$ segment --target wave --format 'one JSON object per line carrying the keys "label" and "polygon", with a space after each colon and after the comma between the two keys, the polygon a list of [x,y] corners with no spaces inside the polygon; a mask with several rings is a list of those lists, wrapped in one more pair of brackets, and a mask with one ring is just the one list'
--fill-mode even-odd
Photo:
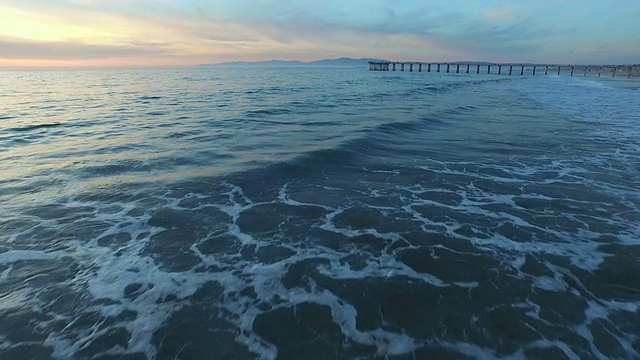
{"label": "wave", "polygon": [[7,131],[20,132],[26,132],[33,131],[41,129],[53,128],[58,127],[64,125],[61,123],[46,123],[42,124],[29,125],[21,127],[8,128]]}
{"label": "wave", "polygon": [[134,101],[139,102],[143,102],[151,100],[158,100],[162,99],[162,96],[139,96],[134,99]]}
{"label": "wave", "polygon": [[250,110],[246,112],[246,116],[249,117],[257,117],[275,115],[290,114],[294,111],[284,108],[272,108],[270,109]]}
{"label": "wave", "polygon": [[388,146],[401,144],[409,136],[414,136],[437,127],[446,126],[448,122],[434,114],[433,116],[424,116],[411,121],[399,121],[384,123],[362,131],[361,136],[345,140],[332,147],[317,149],[302,153],[290,159],[230,174],[228,180],[237,179],[252,179],[256,177],[262,177],[276,181],[283,177],[294,177],[335,171],[345,167],[359,168],[373,161],[379,161],[379,156],[391,155],[398,149],[388,150]]}

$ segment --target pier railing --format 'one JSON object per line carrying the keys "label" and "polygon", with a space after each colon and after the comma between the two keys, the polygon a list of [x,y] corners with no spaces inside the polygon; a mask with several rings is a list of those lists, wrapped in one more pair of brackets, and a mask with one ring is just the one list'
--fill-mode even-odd
{"label": "pier railing", "polygon": [[399,71],[436,72],[476,74],[484,73],[488,74],[507,75],[518,75],[522,76],[527,75],[559,75],[566,74],[571,76],[578,75],[584,76],[597,74],[598,78],[602,75],[620,76],[633,77],[640,77],[640,64],[632,65],[580,65],[540,64],[500,63],[436,62],[401,62],[379,61],[369,61],[369,71]]}

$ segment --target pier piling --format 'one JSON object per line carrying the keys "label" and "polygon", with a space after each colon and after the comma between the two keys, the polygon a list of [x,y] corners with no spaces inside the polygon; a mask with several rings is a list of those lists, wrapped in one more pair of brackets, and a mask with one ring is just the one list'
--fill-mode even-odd
{"label": "pier piling", "polygon": [[506,67],[503,74],[503,67],[508,66],[508,75],[513,75],[514,67],[520,66],[520,75],[524,77],[525,67],[529,68],[532,76],[536,76],[538,72],[538,67],[544,66],[544,75],[549,75],[550,67],[552,71],[557,67],[557,75],[560,76],[564,67],[571,77],[576,71],[581,72],[585,78],[589,73],[595,74],[596,70],[599,78],[603,73],[608,74],[610,70],[614,79],[619,72],[624,77],[625,71],[628,71],[626,78],[631,79],[636,72],[640,70],[640,65],[597,65],[545,64],[529,65],[521,63],[473,63],[465,62],[461,63],[453,62],[450,63],[446,62],[408,62],[374,61],[369,61],[368,64],[369,71],[405,71],[405,64],[408,67],[407,72],[413,72],[417,65],[417,72],[422,72],[426,64],[426,72],[431,72],[432,65],[436,65],[436,72],[441,73],[441,65],[446,65],[446,72],[449,73],[453,72],[452,65],[455,65],[455,74],[460,74],[461,66],[466,66],[466,71],[463,67],[462,69],[467,74],[471,73],[471,69],[474,65],[476,69],[476,74],[480,74],[482,66],[486,66],[486,74],[497,74],[491,72],[492,66],[498,66],[497,75],[501,75],[506,74]]}

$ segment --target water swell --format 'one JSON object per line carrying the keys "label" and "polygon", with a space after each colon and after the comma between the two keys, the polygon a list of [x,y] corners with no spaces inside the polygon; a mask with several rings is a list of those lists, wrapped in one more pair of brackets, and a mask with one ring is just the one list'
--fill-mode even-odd
{"label": "water swell", "polygon": [[284,108],[273,108],[271,109],[251,110],[247,111],[245,116],[250,117],[259,117],[276,115],[291,114],[292,112],[291,110]]}
{"label": "water swell", "polygon": [[42,129],[46,129],[59,127],[63,125],[62,123],[44,123],[42,124],[28,125],[26,126],[10,128],[5,129],[5,131],[12,132],[29,132]]}
{"label": "water swell", "polygon": [[[436,116],[431,116],[409,121],[399,121],[381,124],[369,129],[365,129],[360,137],[348,140],[340,143],[334,147],[300,154],[291,159],[278,164],[269,165],[265,171],[281,174],[308,173],[314,173],[323,171],[323,169],[338,166],[361,166],[369,161],[375,161],[389,142],[401,142],[409,134],[420,134],[435,126],[446,126],[446,122],[442,121]],[[263,172],[264,168],[249,171]]]}
{"label": "water swell", "polygon": [[[332,147],[299,154],[290,159],[286,159],[277,164],[269,164],[266,169],[274,168],[275,173],[289,174],[296,173],[314,173],[322,170],[326,167],[337,166],[364,166],[369,161],[379,161],[380,156],[388,156],[392,157],[398,154],[401,158],[413,153],[418,154],[425,150],[409,146],[421,138],[426,139],[431,137],[430,130],[446,128],[451,125],[452,117],[458,117],[474,113],[478,108],[473,105],[455,105],[417,117],[409,121],[396,121],[390,119],[372,127],[365,128],[358,132],[355,137],[339,143]],[[293,124],[289,121],[283,120],[260,119],[259,122],[267,124]],[[340,122],[332,121],[328,122],[320,121],[311,125],[324,126],[338,125]],[[504,152],[504,146],[496,149],[497,153]],[[260,167],[255,171],[265,171],[264,167]],[[255,120],[250,120],[246,124],[253,124]],[[298,120],[294,124],[299,125]]]}

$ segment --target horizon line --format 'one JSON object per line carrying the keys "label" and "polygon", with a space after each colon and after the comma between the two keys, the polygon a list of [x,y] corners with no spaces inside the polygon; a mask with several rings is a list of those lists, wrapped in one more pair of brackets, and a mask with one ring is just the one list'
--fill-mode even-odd
{"label": "horizon line", "polygon": [[640,66],[640,63],[633,64],[615,63],[599,64],[573,63],[535,62],[510,62],[506,61],[500,62],[481,60],[467,60],[449,61],[435,60],[431,61],[417,60],[405,60],[401,61],[384,59],[375,57],[361,57],[357,58],[345,56],[332,58],[319,58],[312,60],[286,59],[277,59],[273,58],[264,60],[234,60],[217,62],[193,64],[153,65],[78,65],[71,64],[67,65],[36,65],[32,64],[26,65],[0,65],[0,70],[39,70],[62,69],[129,69],[152,68],[182,68],[231,64],[237,63],[254,64],[269,62],[290,62],[295,63],[308,64],[321,61],[346,59],[353,60],[366,60],[369,62],[379,62],[415,64],[461,64],[465,63],[498,65],[502,64],[513,65],[519,65],[566,66],[632,66],[630,67]]}

